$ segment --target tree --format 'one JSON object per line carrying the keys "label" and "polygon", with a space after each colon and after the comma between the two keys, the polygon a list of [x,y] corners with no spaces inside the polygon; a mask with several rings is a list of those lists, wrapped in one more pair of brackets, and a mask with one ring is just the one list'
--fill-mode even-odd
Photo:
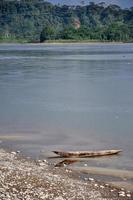
{"label": "tree", "polygon": [[48,25],[44,27],[40,35],[40,42],[43,42],[47,40],[54,39],[56,38],[55,31],[56,30],[49,25]]}

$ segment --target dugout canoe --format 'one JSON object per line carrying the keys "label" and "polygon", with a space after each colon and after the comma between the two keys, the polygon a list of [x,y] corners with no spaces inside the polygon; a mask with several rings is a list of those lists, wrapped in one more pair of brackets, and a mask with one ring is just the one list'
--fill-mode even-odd
{"label": "dugout canoe", "polygon": [[103,150],[101,151],[53,151],[53,152],[63,158],[69,158],[73,157],[78,158],[93,157],[105,156],[114,155],[119,153],[123,151],[121,150]]}

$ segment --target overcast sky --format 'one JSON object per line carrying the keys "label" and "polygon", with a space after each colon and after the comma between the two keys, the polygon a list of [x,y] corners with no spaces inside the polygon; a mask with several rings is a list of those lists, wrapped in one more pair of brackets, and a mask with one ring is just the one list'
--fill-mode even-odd
{"label": "overcast sky", "polygon": [[108,4],[116,4],[122,7],[133,7],[133,0],[48,0],[46,0],[51,2],[54,3],[69,4],[69,5],[72,4],[72,5],[74,4],[78,4],[82,2],[83,1],[87,4],[88,3],[89,5],[89,2],[99,3],[100,2],[106,2]]}

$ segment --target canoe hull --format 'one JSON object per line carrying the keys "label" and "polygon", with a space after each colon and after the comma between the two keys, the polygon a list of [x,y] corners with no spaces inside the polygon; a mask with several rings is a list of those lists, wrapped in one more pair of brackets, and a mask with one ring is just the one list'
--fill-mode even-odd
{"label": "canoe hull", "polygon": [[68,158],[72,157],[77,158],[94,157],[105,156],[114,155],[119,153],[123,150],[105,150],[101,151],[78,151],[80,152],[74,151],[65,151],[67,152],[60,151],[53,151],[53,152],[63,158]]}

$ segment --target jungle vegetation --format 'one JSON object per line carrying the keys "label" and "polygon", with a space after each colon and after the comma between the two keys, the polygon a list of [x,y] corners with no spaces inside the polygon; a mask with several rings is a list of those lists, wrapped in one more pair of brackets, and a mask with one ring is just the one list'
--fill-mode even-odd
{"label": "jungle vegetation", "polygon": [[0,0],[0,41],[16,41],[22,40],[30,42],[43,42],[47,40],[86,40],[110,41],[114,41],[133,42],[133,7],[128,9],[123,9],[116,5],[110,5],[106,7],[104,3],[96,4],[92,2],[88,5],[83,6],[53,5],[51,3],[41,0]]}

